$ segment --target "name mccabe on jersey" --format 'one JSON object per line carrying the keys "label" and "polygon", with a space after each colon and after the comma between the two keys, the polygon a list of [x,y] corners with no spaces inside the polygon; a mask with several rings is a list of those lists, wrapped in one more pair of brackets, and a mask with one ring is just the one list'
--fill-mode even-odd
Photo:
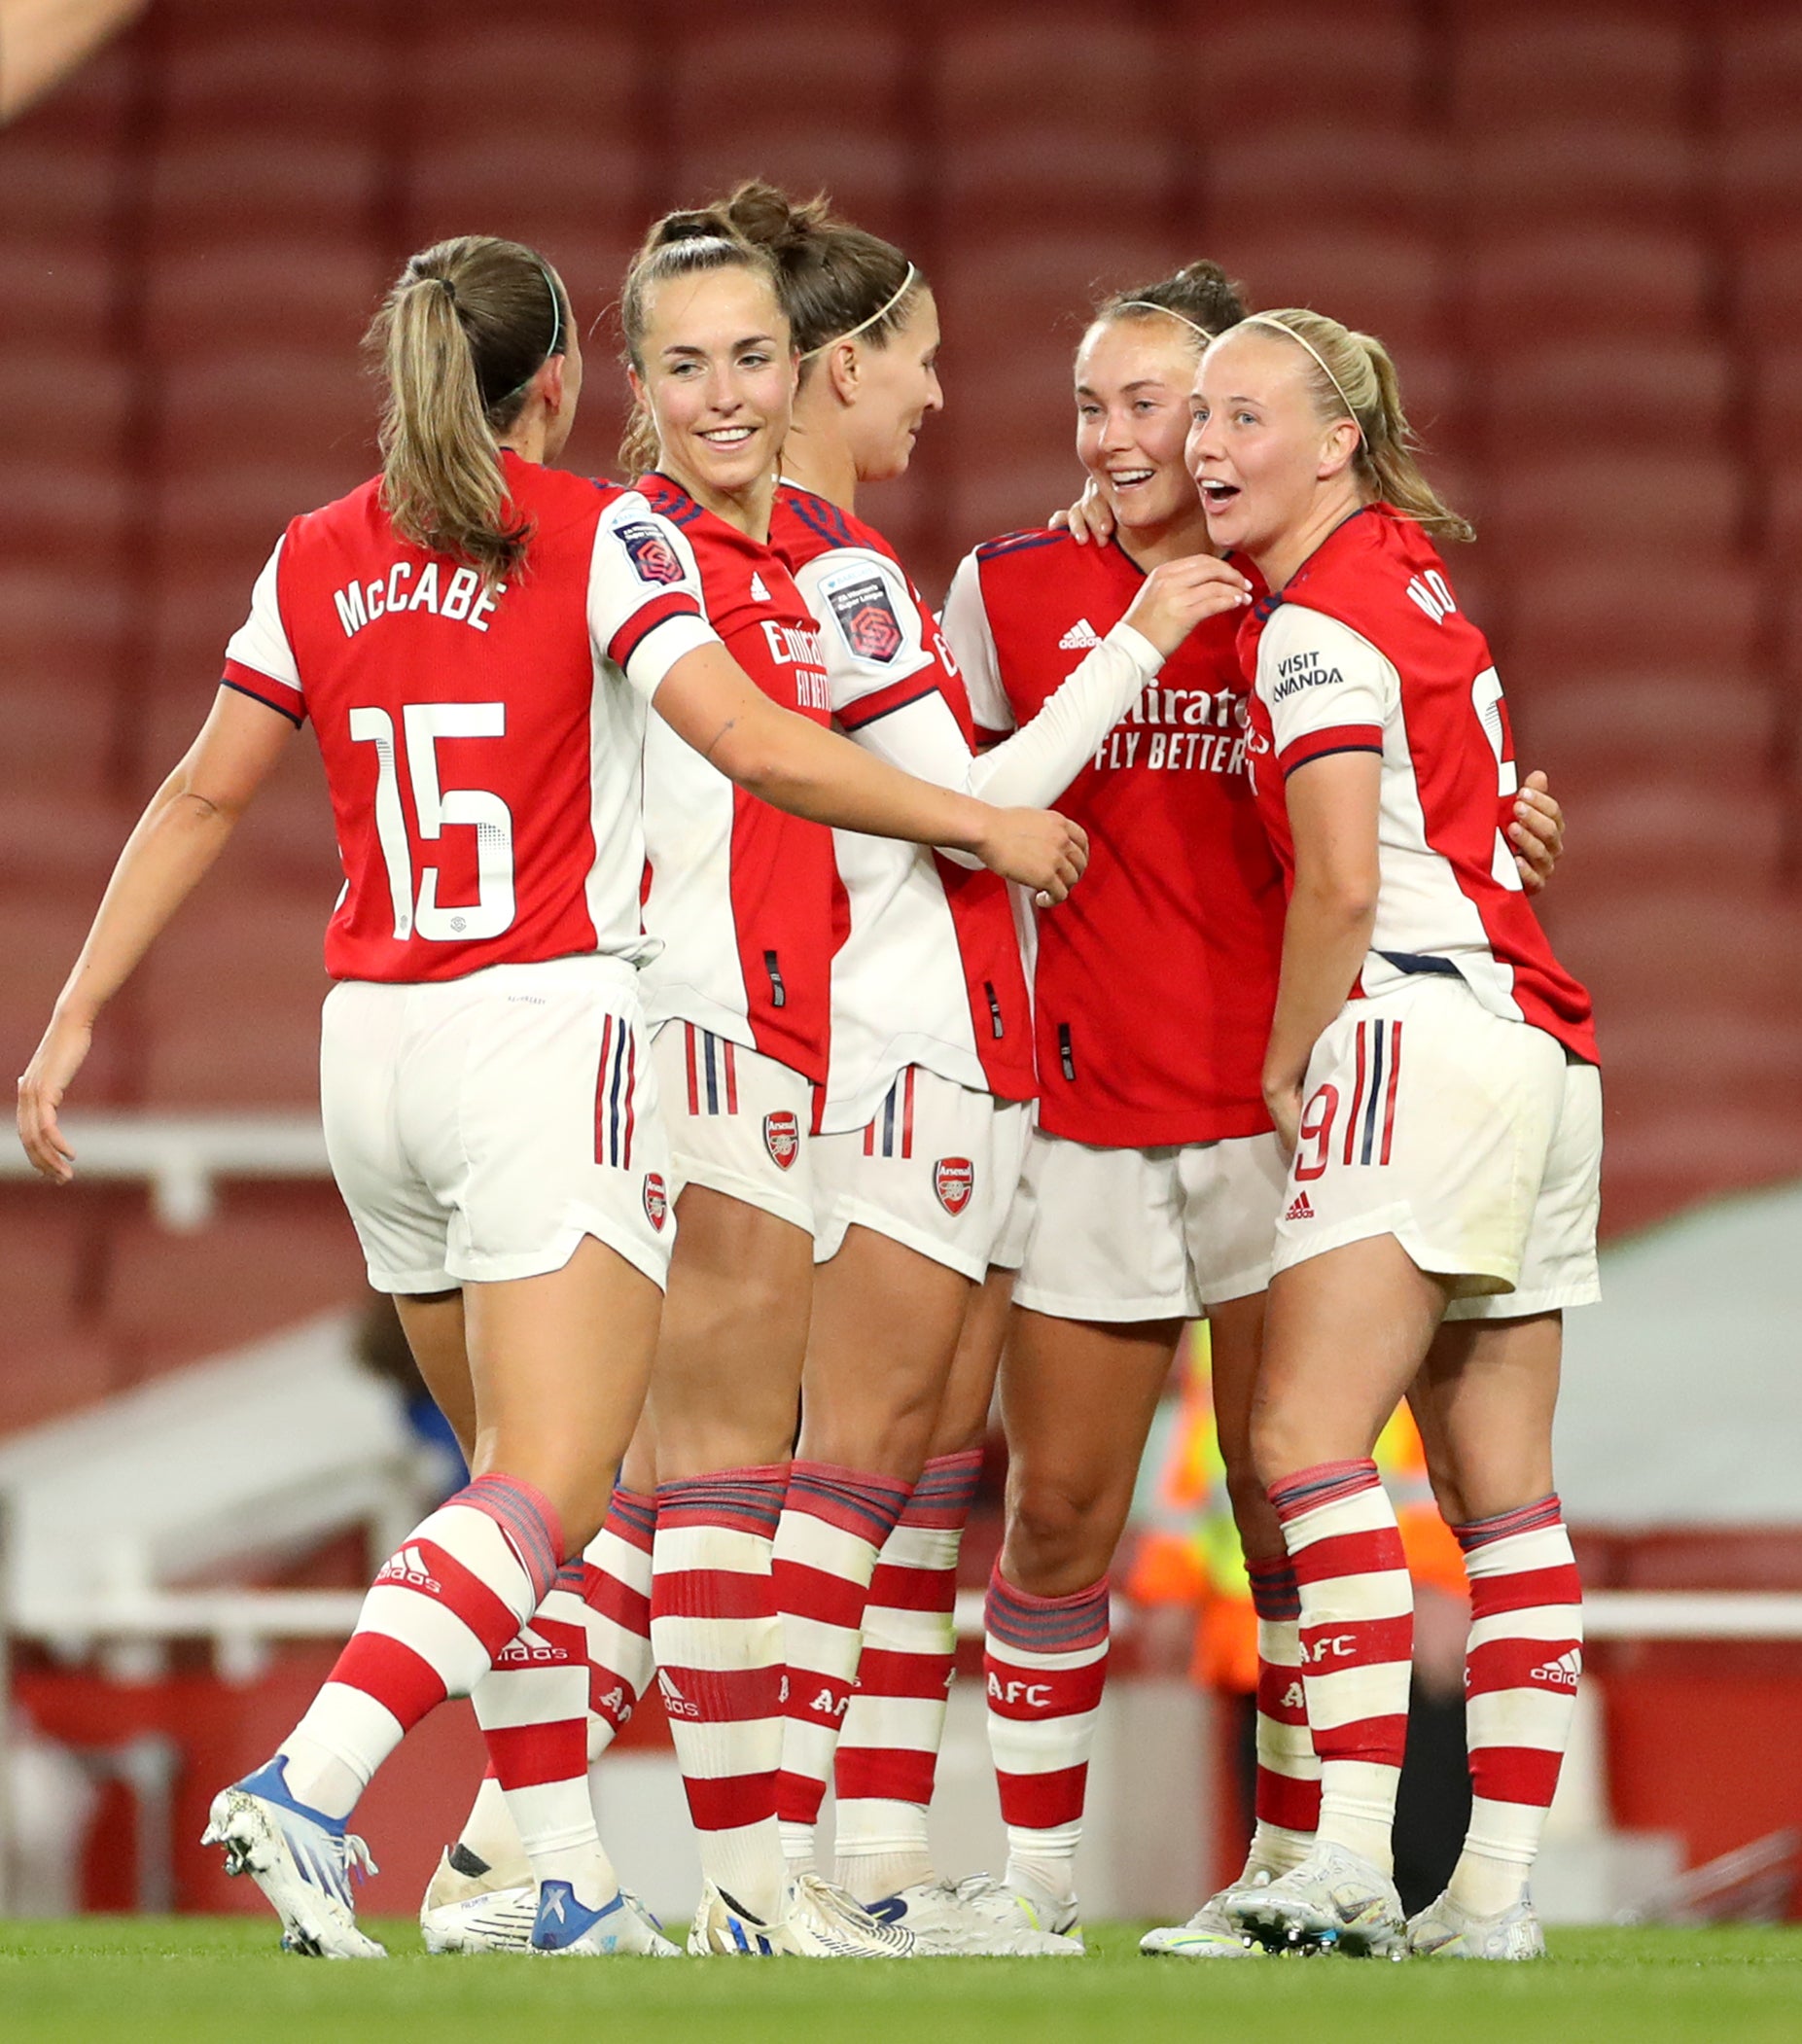
{"label": "name mccabe on jersey", "polygon": [[504,581],[484,592],[478,572],[466,566],[453,571],[442,591],[440,563],[428,561],[416,571],[411,561],[396,561],[386,577],[376,577],[366,583],[355,581],[333,592],[333,599],[346,638],[350,638],[384,616],[423,610],[485,633],[488,629],[486,618],[508,587]]}
{"label": "name mccabe on jersey", "polygon": [[1093,756],[1096,768],[1207,771],[1229,774],[1245,771],[1248,697],[1228,688],[1214,691],[1166,687],[1151,682]]}

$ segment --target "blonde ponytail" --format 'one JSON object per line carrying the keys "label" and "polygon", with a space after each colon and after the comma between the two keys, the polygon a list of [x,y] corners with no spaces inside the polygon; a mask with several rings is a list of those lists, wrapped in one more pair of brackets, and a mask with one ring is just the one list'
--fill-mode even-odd
{"label": "blonde ponytail", "polygon": [[567,302],[552,270],[535,251],[490,237],[465,237],[440,244],[411,259],[372,323],[368,341],[379,354],[388,393],[379,437],[383,459],[382,503],[402,538],[475,566],[488,587],[520,569],[527,557],[531,525],[512,513],[500,462],[498,438],[519,416],[532,376],[563,340],[569,326]]}
{"label": "blonde ponytail", "polygon": [[1250,315],[1244,325],[1283,331],[1311,357],[1309,379],[1320,414],[1328,421],[1349,416],[1360,429],[1360,441],[1354,456],[1354,472],[1368,494],[1421,525],[1437,540],[1466,542],[1474,538],[1472,524],[1446,505],[1424,475],[1417,458],[1420,443],[1403,411],[1396,369],[1383,342],[1308,308],[1288,308]]}

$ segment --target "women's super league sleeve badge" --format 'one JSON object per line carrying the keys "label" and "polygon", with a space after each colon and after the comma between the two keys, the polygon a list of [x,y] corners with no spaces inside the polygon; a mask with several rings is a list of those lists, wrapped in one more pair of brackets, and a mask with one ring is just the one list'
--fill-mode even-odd
{"label": "women's super league sleeve badge", "polygon": [[880,663],[892,662],[901,650],[905,639],[887,584],[880,577],[874,575],[833,587],[826,593],[848,647],[858,657]]}
{"label": "women's super league sleeve badge", "polygon": [[684,569],[675,551],[661,531],[654,524],[638,521],[618,526],[618,535],[641,580],[657,584],[677,583],[684,579]]}

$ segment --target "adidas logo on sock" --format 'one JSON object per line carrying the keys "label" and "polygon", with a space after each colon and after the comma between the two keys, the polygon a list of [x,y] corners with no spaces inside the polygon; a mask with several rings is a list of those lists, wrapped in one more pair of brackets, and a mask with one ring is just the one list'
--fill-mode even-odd
{"label": "adidas logo on sock", "polygon": [[441,1584],[430,1572],[420,1549],[415,1545],[409,1545],[390,1559],[376,1578],[377,1582],[402,1583],[442,1596]]}
{"label": "adidas logo on sock", "polygon": [[1581,1672],[1581,1651],[1572,1647],[1555,1660],[1544,1663],[1533,1671],[1530,1680],[1548,1686],[1576,1689]]}
{"label": "adidas logo on sock", "polygon": [[1284,1216],[1286,1221],[1294,1221],[1315,1217],[1315,1214],[1306,1192],[1304,1191],[1297,1195],[1288,1208]]}
{"label": "adidas logo on sock", "polygon": [[1065,632],[1058,642],[1060,650],[1090,650],[1100,645],[1101,641],[1092,624],[1084,617],[1079,617],[1078,621]]}
{"label": "adidas logo on sock", "polygon": [[657,1674],[658,1688],[667,1714],[691,1719],[698,1719],[701,1713],[698,1705],[685,1698],[676,1684],[665,1671],[659,1670]]}

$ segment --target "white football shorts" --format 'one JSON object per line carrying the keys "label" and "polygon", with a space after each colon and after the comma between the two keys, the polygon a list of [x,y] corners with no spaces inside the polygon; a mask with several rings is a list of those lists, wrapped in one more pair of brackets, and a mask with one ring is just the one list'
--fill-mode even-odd
{"label": "white football shorts", "polygon": [[1491,1014],[1459,978],[1422,975],[1391,993],[1351,1003],[1321,1037],[1309,1065],[1301,1130],[1278,1231],[1278,1270],[1352,1242],[1392,1233],[1420,1269],[1451,1281],[1450,1319],[1517,1318],[1594,1301],[1600,1294],[1596,1251],[1602,1138],[1600,1075],[1540,1029]]}
{"label": "white football shorts", "polygon": [[767,1055],[682,1019],[658,1023],[653,1037],[653,1050],[674,1161],[673,1199],[689,1184],[703,1185],[766,1212],[812,1234],[814,1226],[812,1138],[813,1088],[802,1075]]}
{"label": "white football shorts", "polygon": [[867,1227],[980,1283],[988,1272],[1019,1184],[1031,1115],[1030,1106],[970,1089],[924,1068],[909,1065],[898,1075],[866,1129],[815,1137],[813,1146],[816,1210],[815,1262],[835,1256],[851,1225]]}
{"label": "white football shorts", "polygon": [[363,1247],[372,1287],[409,1295],[542,1275],[562,1268],[583,1236],[591,1234],[663,1286],[675,1231],[670,1154],[632,967],[621,960],[586,955],[539,964],[494,966],[450,981],[411,984],[342,981],[328,994],[322,1015],[321,1098],[329,1159]]}
{"label": "white football shorts", "polygon": [[1027,1213],[1024,1251],[1014,1291],[1015,1304],[1052,1317],[1116,1322],[1196,1318],[1217,1304],[1262,1290],[1269,1281],[1277,1214],[1281,1208],[1287,1161],[1274,1134],[1146,1149],[1094,1146],[1036,1130],[1028,1146],[1022,1197]]}

